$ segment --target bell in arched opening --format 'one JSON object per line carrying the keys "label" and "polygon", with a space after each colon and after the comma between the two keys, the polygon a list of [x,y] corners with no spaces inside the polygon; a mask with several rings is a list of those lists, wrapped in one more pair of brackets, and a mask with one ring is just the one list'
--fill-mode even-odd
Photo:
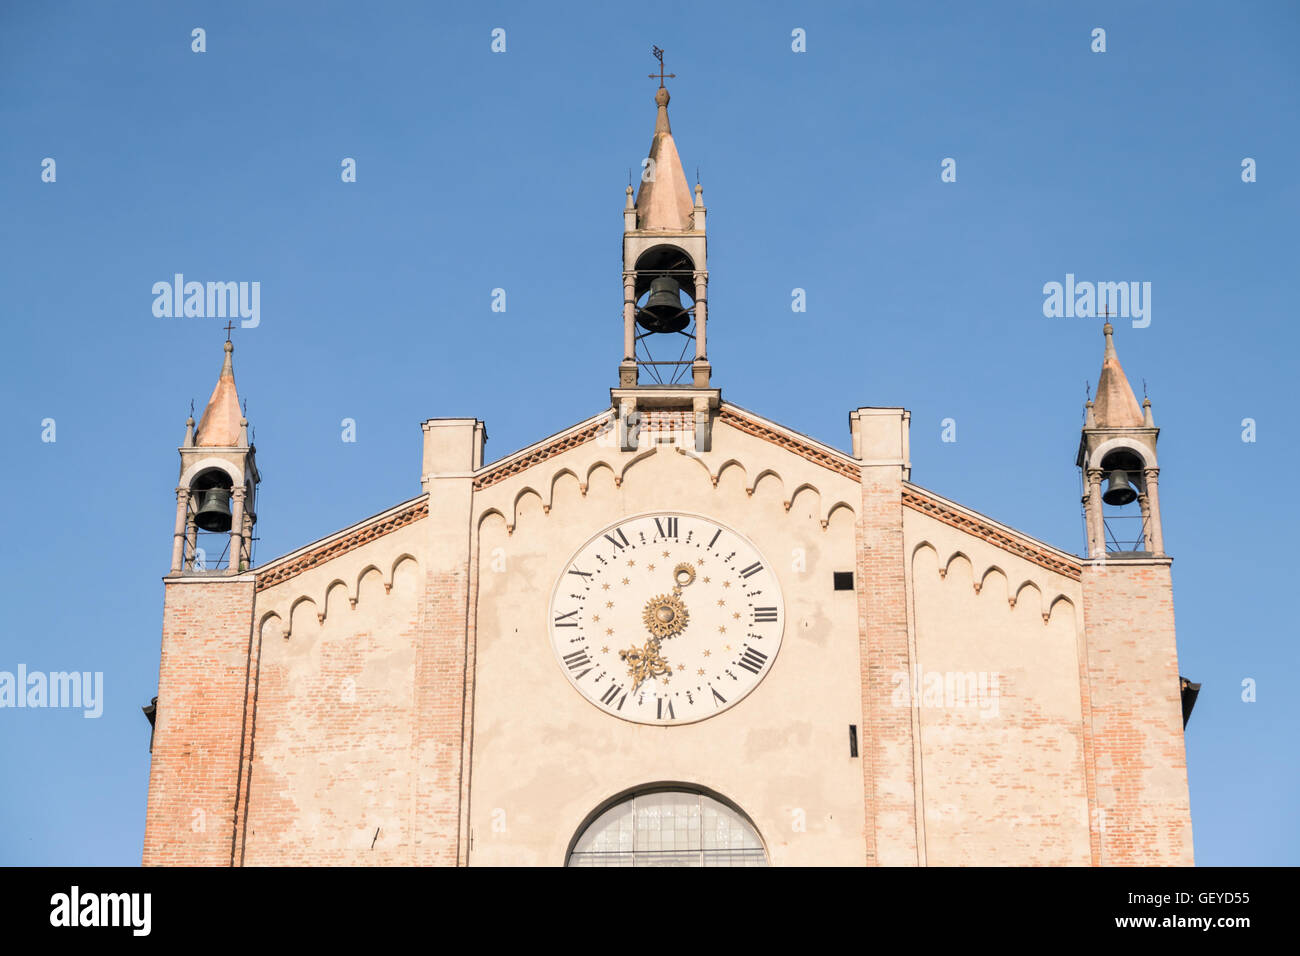
{"label": "bell in arched opening", "polygon": [[207,532],[228,532],[232,526],[232,515],[230,505],[231,490],[225,488],[216,487],[194,492],[198,499],[198,507],[195,514],[194,524],[200,529]]}
{"label": "bell in arched opening", "polygon": [[683,307],[681,299],[681,290],[677,281],[669,276],[663,275],[654,279],[651,283],[646,304],[637,311],[637,323],[650,332],[659,333],[670,333],[683,331],[689,324],[690,318],[689,310]]}
{"label": "bell in arched opening", "polygon": [[1102,497],[1105,503],[1114,506],[1121,506],[1129,504],[1137,499],[1138,495],[1129,482],[1127,474],[1124,470],[1111,470],[1107,478],[1107,488]]}

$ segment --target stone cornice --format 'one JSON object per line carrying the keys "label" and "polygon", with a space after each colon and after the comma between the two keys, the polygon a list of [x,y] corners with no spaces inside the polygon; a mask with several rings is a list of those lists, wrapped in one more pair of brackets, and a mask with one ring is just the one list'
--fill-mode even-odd
{"label": "stone cornice", "polygon": [[553,439],[528,448],[486,468],[473,479],[473,491],[480,491],[507,478],[593,439],[603,430],[610,427],[610,413],[604,412],[594,420],[561,434]]}
{"label": "stone cornice", "polygon": [[935,495],[909,483],[903,487],[902,499],[905,506],[979,538],[1007,552],[1077,581],[1081,578],[1082,565],[1079,560],[1011,529],[996,525],[990,521],[956,506]]}
{"label": "stone cornice", "polygon": [[259,592],[287,580],[374,540],[427,516],[430,510],[426,498],[399,510],[386,512],[374,518],[345,530],[317,545],[290,554],[256,570],[255,590]]}
{"label": "stone cornice", "polygon": [[778,429],[756,418],[742,413],[733,405],[724,404],[718,413],[718,420],[739,430],[772,443],[816,464],[856,481],[861,481],[860,467],[841,453],[815,444],[810,440],[788,431]]}

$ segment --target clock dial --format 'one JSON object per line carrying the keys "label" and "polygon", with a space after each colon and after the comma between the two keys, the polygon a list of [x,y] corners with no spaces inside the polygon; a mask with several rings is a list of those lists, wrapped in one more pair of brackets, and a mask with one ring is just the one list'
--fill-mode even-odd
{"label": "clock dial", "polygon": [[597,707],[619,718],[642,723],[671,725],[699,721],[731,707],[753,690],[773,666],[784,630],[784,607],[776,577],[768,562],[747,539],[727,527],[697,515],[664,512],[626,519],[598,533],[568,561],[554,589],[549,615],[551,641],[559,665],[572,685]]}

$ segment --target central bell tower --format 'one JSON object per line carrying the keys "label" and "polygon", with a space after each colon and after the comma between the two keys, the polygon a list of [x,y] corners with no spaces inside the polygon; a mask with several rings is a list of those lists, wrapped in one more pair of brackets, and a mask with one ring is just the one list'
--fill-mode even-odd
{"label": "central bell tower", "polygon": [[619,416],[621,448],[631,451],[639,447],[642,427],[656,410],[693,420],[695,451],[710,450],[712,417],[720,405],[720,390],[710,388],[711,367],[707,355],[707,288],[708,284],[706,218],[702,186],[697,183],[692,197],[672,133],[667,112],[670,95],[662,80],[674,76],[663,73],[662,50],[654,49],[660,62],[659,85],[654,98],[657,108],[655,128],[648,155],[643,161],[640,187],[634,198],[631,184],[626,189],[623,244],[623,350],[618,387],[611,390],[612,402]]}

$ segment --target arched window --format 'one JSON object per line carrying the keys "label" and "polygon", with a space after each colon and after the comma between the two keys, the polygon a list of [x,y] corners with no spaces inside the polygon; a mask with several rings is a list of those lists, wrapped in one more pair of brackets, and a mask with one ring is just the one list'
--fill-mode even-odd
{"label": "arched window", "polygon": [[626,866],[768,866],[767,856],[755,827],[741,811],[716,797],[697,790],[652,788],[623,796],[594,817],[579,834],[572,847],[566,865],[573,867]]}

